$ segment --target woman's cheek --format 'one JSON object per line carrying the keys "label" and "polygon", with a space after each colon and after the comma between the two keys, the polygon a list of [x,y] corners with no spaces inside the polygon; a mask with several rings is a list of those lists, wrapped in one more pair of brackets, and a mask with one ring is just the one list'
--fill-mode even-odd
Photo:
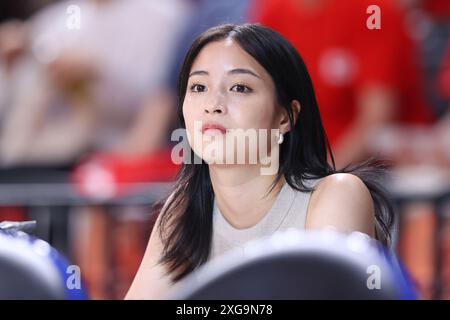
{"label": "woman's cheek", "polygon": [[259,129],[264,128],[270,128],[271,124],[271,118],[269,113],[261,107],[259,103],[246,104],[242,103],[240,106],[233,105],[228,108],[230,117],[233,119],[235,124],[236,124],[236,128],[248,129],[251,128]]}
{"label": "woman's cheek", "polygon": [[183,104],[183,116],[185,124],[187,137],[190,144],[193,136],[193,129],[194,119],[193,110],[191,106],[190,102],[188,98],[185,98],[185,100]]}
{"label": "woman's cheek", "polygon": [[197,103],[191,98],[186,97],[183,106],[183,115],[187,126],[189,122],[191,125],[193,122],[198,116],[196,113],[199,113],[200,108],[198,106],[198,101]]}

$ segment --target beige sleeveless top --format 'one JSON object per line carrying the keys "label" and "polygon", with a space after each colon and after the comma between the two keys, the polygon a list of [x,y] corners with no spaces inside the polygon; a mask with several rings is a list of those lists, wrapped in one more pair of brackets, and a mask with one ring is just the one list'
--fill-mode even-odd
{"label": "beige sleeveless top", "polygon": [[[249,241],[264,237],[269,236],[278,231],[282,231],[291,228],[300,229],[304,229],[311,192],[301,192],[294,189],[285,182],[271,208],[265,216],[255,225],[249,228],[243,229],[237,229],[230,224],[224,217],[217,206],[216,199],[214,199],[213,214],[213,234],[210,260],[219,256],[232,249],[238,250],[239,248],[244,252],[244,245]],[[314,187],[321,179],[304,180],[305,186]]]}

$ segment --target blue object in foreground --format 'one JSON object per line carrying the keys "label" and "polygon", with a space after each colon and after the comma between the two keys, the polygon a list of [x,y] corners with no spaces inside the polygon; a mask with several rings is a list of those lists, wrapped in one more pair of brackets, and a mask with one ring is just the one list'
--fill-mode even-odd
{"label": "blue object in foreground", "polygon": [[81,275],[77,266],[71,266],[64,257],[45,241],[33,237],[22,231],[29,227],[31,222],[20,223],[8,222],[4,222],[0,224],[0,299],[69,299],[73,300],[84,299],[88,299],[81,279]]}

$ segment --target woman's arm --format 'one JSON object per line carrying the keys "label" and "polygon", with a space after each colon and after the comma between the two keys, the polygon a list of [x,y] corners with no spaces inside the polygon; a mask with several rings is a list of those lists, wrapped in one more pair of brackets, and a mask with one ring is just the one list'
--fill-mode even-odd
{"label": "woman's arm", "polygon": [[[142,262],[130,288],[125,297],[125,299],[166,299],[168,291],[171,286],[171,282],[163,265],[159,264],[158,262],[161,256],[163,245],[160,238],[159,231],[159,225],[161,214],[160,214],[157,219],[149,240]],[[164,208],[160,211],[163,212]]]}
{"label": "woman's arm", "polygon": [[317,186],[316,190],[312,193],[309,205],[306,225],[306,229],[319,229],[331,226],[342,232],[348,232],[357,231],[365,233],[372,237],[375,237],[375,215],[373,199],[368,189],[360,178],[352,174],[344,173],[339,173],[324,177]]}

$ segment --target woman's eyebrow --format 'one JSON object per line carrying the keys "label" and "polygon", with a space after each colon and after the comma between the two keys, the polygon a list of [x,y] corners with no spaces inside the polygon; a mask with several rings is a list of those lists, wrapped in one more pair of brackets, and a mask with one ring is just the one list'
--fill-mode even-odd
{"label": "woman's eyebrow", "polygon": [[261,77],[251,70],[243,68],[236,68],[238,69],[233,69],[229,71],[228,70],[228,74],[249,74],[261,79]]}
{"label": "woman's eyebrow", "polygon": [[189,74],[189,78],[190,77],[194,75],[208,75],[210,74],[206,71],[202,70],[197,70],[199,71],[194,71]]}
{"label": "woman's eyebrow", "polygon": [[[240,68],[235,68],[237,69],[233,69],[227,72],[229,74],[247,74],[252,75],[256,77],[261,79],[261,77],[251,70],[250,69]],[[208,75],[210,74],[206,71],[202,70],[198,70],[191,72],[189,75],[189,77],[196,75]]]}

